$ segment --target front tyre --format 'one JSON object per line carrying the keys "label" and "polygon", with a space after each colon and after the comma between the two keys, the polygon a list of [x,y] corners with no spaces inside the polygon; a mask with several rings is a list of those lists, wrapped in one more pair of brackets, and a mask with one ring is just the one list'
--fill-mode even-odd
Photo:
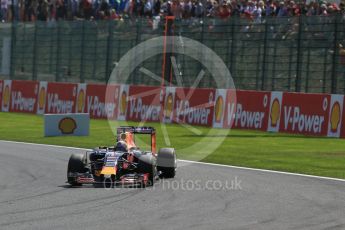
{"label": "front tyre", "polygon": [[69,174],[72,173],[83,173],[85,172],[84,155],[82,154],[72,154],[69,160],[67,170],[67,181],[70,185],[75,186],[81,186],[81,184],[76,182],[76,178],[74,177],[70,177]]}

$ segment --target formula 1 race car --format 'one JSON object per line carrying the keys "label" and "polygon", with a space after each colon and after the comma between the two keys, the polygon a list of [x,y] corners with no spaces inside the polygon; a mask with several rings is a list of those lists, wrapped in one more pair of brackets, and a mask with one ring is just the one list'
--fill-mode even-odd
{"label": "formula 1 race car", "polygon": [[[127,146],[127,150],[120,149],[116,146],[108,147],[98,147],[91,151],[88,151],[84,154],[72,154],[69,160],[67,172],[67,183],[73,186],[80,186],[83,184],[88,184],[99,185],[107,187],[112,187],[119,184],[140,186],[144,187],[153,185],[158,178],[171,178],[175,177],[177,165],[175,150],[172,148],[162,148],[156,154],[156,135],[154,127],[142,127],[122,126],[117,129],[117,139],[118,143],[125,133],[125,142]],[[151,151],[144,151],[135,145],[135,134],[142,134],[151,135]]]}

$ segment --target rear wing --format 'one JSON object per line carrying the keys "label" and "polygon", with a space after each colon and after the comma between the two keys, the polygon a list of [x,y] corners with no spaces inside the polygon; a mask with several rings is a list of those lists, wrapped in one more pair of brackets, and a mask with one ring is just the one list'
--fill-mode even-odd
{"label": "rear wing", "polygon": [[135,134],[155,134],[155,128],[151,127],[143,127],[125,126],[121,126],[117,128],[117,136],[118,136],[122,133],[129,132]]}
{"label": "rear wing", "polygon": [[[154,154],[156,154],[156,132],[155,128],[151,127],[144,127],[126,126],[121,126],[117,128],[117,142],[118,140],[119,142],[121,133],[128,133],[126,132],[133,134],[147,134],[151,135],[151,152]],[[131,135],[131,141],[135,142],[134,135]]]}

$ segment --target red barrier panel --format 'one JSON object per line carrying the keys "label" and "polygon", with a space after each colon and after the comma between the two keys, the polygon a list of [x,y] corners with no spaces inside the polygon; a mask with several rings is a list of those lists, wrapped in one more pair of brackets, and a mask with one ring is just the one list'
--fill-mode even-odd
{"label": "red barrier panel", "polygon": [[45,113],[54,113],[58,114],[63,113],[74,113],[75,111],[76,95],[77,88],[77,84],[73,83],[53,83],[49,82],[47,88],[48,88],[46,100]]}
{"label": "red barrier panel", "polygon": [[2,110],[2,100],[3,86],[3,80],[0,80],[0,113]]}
{"label": "red barrier panel", "polygon": [[235,118],[233,124],[233,128],[243,129],[262,130],[267,131],[268,118],[269,114],[270,96],[271,98],[270,92],[249,91],[237,90],[236,93],[236,107],[234,112],[235,114]]}
{"label": "red barrier panel", "polygon": [[[227,108],[227,104],[231,103],[227,99],[227,90],[225,89],[216,89],[215,91],[214,106],[213,121],[213,125],[211,125],[215,128],[222,128],[226,127],[227,121],[226,117],[224,116],[226,115],[225,110]],[[229,124],[229,127],[231,127],[231,124]]]}
{"label": "red barrier panel", "polygon": [[75,106],[75,112],[78,113],[84,113],[86,100],[86,90],[87,84],[85,83],[79,83],[77,89],[77,94]]}
{"label": "red barrier panel", "polygon": [[345,132],[344,127],[343,128],[344,121],[342,121],[342,118],[344,113],[343,108],[344,110],[343,102],[344,104],[344,95],[331,95],[331,100],[329,108],[328,130],[328,132],[327,137],[340,137],[342,132]]}
{"label": "red barrier panel", "polygon": [[127,109],[126,120],[137,121],[154,121],[159,122],[162,116],[162,108],[164,91],[161,87],[143,86],[129,86],[129,98],[127,104]]}
{"label": "red barrier panel", "polygon": [[47,91],[48,83],[46,81],[42,81],[40,82],[39,83],[39,88],[37,98],[37,110],[36,108],[37,114],[44,114],[45,112],[45,108],[47,96]]}
{"label": "red barrier panel", "polygon": [[327,136],[328,126],[330,95],[324,94],[313,94],[291,93],[284,93],[282,103],[280,115],[280,122],[279,131],[292,133],[308,135]]}
{"label": "red barrier panel", "polygon": [[12,81],[10,80],[4,80],[3,83],[2,98],[1,111],[4,112],[9,112],[10,105],[11,99],[11,91]]}
{"label": "red barrier panel", "polygon": [[9,111],[12,112],[36,113],[37,107],[37,100],[38,88],[39,82],[33,81],[24,81],[14,80],[13,82],[12,80],[11,93],[10,107]]}
{"label": "red barrier panel", "polygon": [[236,91],[234,90],[221,89],[217,89],[215,95],[214,106],[213,123],[213,127],[216,128],[224,128],[229,129],[233,127],[234,120],[235,120],[236,100]]}
{"label": "red barrier panel", "polygon": [[215,89],[202,89],[176,88],[174,100],[174,109],[172,117],[174,123],[185,123],[193,125],[212,126],[213,122],[214,105]]}
{"label": "red barrier panel", "polygon": [[280,121],[281,115],[283,95],[283,93],[278,91],[273,91],[272,93],[271,91],[270,102],[270,107],[268,120],[267,131],[272,132],[279,132]]}
{"label": "red barrier panel", "polygon": [[[99,119],[102,118],[117,119],[117,114],[118,108],[117,110],[118,101],[119,85],[108,85],[92,84],[88,84],[86,87],[85,110],[82,112],[89,113],[91,118],[95,118]],[[106,101],[106,89],[109,97]]]}
{"label": "red barrier panel", "polygon": [[176,88],[174,87],[166,87],[165,90],[163,106],[163,112],[161,120],[164,123],[172,123],[173,119],[174,108],[175,100],[175,96]]}

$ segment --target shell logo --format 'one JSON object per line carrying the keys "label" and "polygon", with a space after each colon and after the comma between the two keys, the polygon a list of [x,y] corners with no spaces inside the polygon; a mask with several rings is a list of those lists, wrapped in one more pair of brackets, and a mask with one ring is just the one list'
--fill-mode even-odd
{"label": "shell logo", "polygon": [[216,101],[215,108],[215,120],[216,122],[220,122],[223,116],[223,109],[224,101],[222,96],[218,96],[218,97]]}
{"label": "shell logo", "polygon": [[127,103],[127,95],[126,91],[123,91],[121,95],[120,111],[120,114],[123,115],[126,113]]}
{"label": "shell logo", "polygon": [[171,116],[173,109],[173,96],[171,92],[167,97],[166,101],[165,112],[165,118],[169,119]]}
{"label": "shell logo", "polygon": [[10,96],[10,89],[8,85],[6,85],[4,90],[3,93],[3,105],[4,107],[8,107],[9,106]]}
{"label": "shell logo", "polygon": [[45,103],[46,91],[45,87],[41,87],[40,91],[39,92],[39,97],[38,102],[39,110],[43,110],[44,108]]}
{"label": "shell logo", "polygon": [[83,112],[84,104],[85,93],[83,89],[81,89],[78,94],[77,101],[77,112],[79,113]]}
{"label": "shell logo", "polygon": [[270,114],[271,121],[271,125],[272,127],[276,127],[279,119],[280,117],[280,103],[278,99],[276,98],[275,98],[272,104]]}
{"label": "shell logo", "polygon": [[334,103],[331,110],[330,122],[331,126],[331,132],[335,133],[337,132],[341,117],[341,110],[339,102],[338,101]]}
{"label": "shell logo", "polygon": [[72,118],[70,117],[66,117],[62,119],[61,119],[59,123],[59,130],[60,130],[62,134],[73,134],[75,130],[77,127],[76,121]]}

